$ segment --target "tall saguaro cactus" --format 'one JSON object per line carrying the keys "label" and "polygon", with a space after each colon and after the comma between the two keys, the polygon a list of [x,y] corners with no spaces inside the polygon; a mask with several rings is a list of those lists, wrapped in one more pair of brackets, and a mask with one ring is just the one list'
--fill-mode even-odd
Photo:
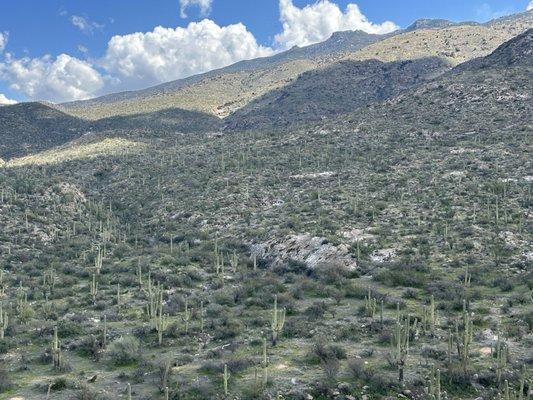
{"label": "tall saguaro cactus", "polygon": [[57,369],[61,368],[62,360],[62,358],[60,344],[58,337],[58,329],[56,325],[54,328],[54,333],[52,345],[52,355],[53,365],[55,369]]}
{"label": "tall saguaro cactus", "polygon": [[458,319],[456,320],[455,331],[455,337],[457,348],[457,352],[464,372],[466,373],[469,365],[470,355],[470,346],[472,341],[473,335],[473,323],[470,317],[467,307],[466,300],[463,300],[463,308],[462,325],[460,330]]}
{"label": "tall saguaro cactus", "polygon": [[223,379],[224,387],[224,395],[227,396],[228,396],[229,391],[228,386],[229,386],[229,382],[230,374],[227,367],[227,364],[225,364],[224,367]]}
{"label": "tall saguaro cactus", "polygon": [[4,312],[2,303],[0,301],[0,339],[4,339],[5,335],[5,332],[8,326],[8,320],[9,322],[7,311],[5,311]]}
{"label": "tall saguaro cactus", "polygon": [[286,313],[286,309],[278,310],[278,303],[277,294],[274,297],[274,306],[271,325],[272,331],[272,345],[275,346],[277,342],[279,336],[282,331],[285,321]]}

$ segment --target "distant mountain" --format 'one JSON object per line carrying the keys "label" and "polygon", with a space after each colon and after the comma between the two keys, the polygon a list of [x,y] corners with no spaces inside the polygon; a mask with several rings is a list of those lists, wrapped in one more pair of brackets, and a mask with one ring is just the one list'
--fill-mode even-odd
{"label": "distant mountain", "polygon": [[277,90],[291,84],[302,73],[331,65],[344,59],[361,61],[375,59],[385,62],[400,61],[438,57],[455,66],[466,61],[489,54],[500,45],[533,25],[533,12],[528,12],[497,20],[483,25],[471,23],[456,23],[440,20],[419,20],[405,31],[399,31],[389,35],[371,35],[361,32],[336,32],[325,42],[302,48],[296,47],[286,52],[269,57],[241,62],[218,70],[138,91],[115,94],[87,101],[62,104],[58,108],[72,115],[93,120],[120,115],[142,114],[172,108],[177,108],[210,114],[223,118],[238,110],[272,90]]}
{"label": "distant mountain", "polygon": [[373,131],[388,132],[404,131],[409,135],[421,135],[435,139],[442,135],[480,135],[497,131],[506,134],[518,134],[532,129],[531,116],[533,112],[533,80],[531,74],[533,63],[533,28],[503,44],[488,56],[473,60],[458,66],[434,80],[415,89],[409,90],[383,103],[371,105],[363,110],[336,121],[335,126],[346,124],[364,129],[371,126]]}
{"label": "distant mountain", "polygon": [[[327,41],[304,47],[296,47],[272,56],[242,61],[226,67],[190,77],[162,84],[142,90],[112,94],[90,100],[65,103],[61,105],[61,109],[86,118],[105,117],[117,114],[106,106],[112,104],[119,107],[122,115],[127,115],[135,111],[142,111],[134,104],[141,98],[152,104],[146,104],[146,111],[159,109],[164,106],[179,106],[183,108],[189,106],[191,97],[195,97],[196,87],[200,88],[201,95],[209,91],[220,92],[219,86],[225,84],[230,85],[236,83],[242,89],[238,91],[245,95],[250,86],[250,80],[258,81],[257,76],[266,75],[270,81],[267,85],[259,84],[256,90],[265,92],[275,87],[284,85],[290,79],[301,73],[317,66],[317,62],[311,60],[322,57],[326,57],[340,51],[356,51],[368,45],[396,34],[380,35],[374,35],[359,31],[335,32]],[[207,110],[200,105],[191,109],[210,112],[214,114],[224,114],[223,105],[218,102]],[[176,97],[176,93],[184,90],[183,97]],[[235,98],[230,92],[229,97]],[[276,77],[281,77],[279,83]],[[216,111],[219,105],[220,112]],[[224,98],[224,93],[219,97]],[[195,99],[192,104],[196,105]],[[225,76],[230,78],[220,78]],[[268,81],[264,79],[260,82]]]}
{"label": "distant mountain", "polygon": [[408,61],[385,63],[375,60],[359,61],[345,60],[326,68],[306,72],[292,83],[280,89],[270,92],[237,111],[226,119],[226,128],[236,130],[245,130],[272,127],[277,128],[314,121],[352,112],[365,105],[383,101],[397,95],[403,91],[421,84],[448,70],[449,65],[437,58]]}
{"label": "distant mountain", "polygon": [[440,19],[419,19],[409,26],[405,31],[411,31],[423,29],[439,29],[446,28],[452,26],[459,25],[459,24],[448,20]]}

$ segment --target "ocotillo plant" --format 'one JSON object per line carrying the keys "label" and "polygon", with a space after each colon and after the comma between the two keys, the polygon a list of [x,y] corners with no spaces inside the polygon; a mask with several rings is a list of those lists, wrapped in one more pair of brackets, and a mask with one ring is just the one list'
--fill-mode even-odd
{"label": "ocotillo plant", "polygon": [[286,309],[278,310],[278,304],[277,295],[274,295],[274,306],[271,325],[272,331],[272,343],[274,347],[277,343],[278,337],[282,331],[285,321],[286,313]]}

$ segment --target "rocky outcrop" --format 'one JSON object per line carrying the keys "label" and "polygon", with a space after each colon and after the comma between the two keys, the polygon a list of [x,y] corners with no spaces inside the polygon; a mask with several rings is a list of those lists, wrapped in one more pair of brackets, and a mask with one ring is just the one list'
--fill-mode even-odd
{"label": "rocky outcrop", "polygon": [[329,263],[338,265],[347,269],[352,270],[356,268],[357,264],[355,259],[350,253],[348,246],[344,245],[334,245],[328,242],[326,238],[320,237],[314,237],[308,234],[288,236],[285,240],[272,240],[265,243],[252,245],[252,253],[258,257],[264,259],[272,266],[281,266],[292,260],[305,263],[308,268],[312,270],[321,264]]}

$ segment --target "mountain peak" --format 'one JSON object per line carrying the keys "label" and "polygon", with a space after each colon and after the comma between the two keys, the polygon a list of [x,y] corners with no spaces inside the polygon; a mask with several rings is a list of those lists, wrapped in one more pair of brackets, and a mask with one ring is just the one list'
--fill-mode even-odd
{"label": "mountain peak", "polygon": [[418,19],[412,24],[406,28],[406,31],[412,31],[422,29],[436,29],[445,28],[450,26],[457,25],[457,23],[448,20],[442,19]]}

